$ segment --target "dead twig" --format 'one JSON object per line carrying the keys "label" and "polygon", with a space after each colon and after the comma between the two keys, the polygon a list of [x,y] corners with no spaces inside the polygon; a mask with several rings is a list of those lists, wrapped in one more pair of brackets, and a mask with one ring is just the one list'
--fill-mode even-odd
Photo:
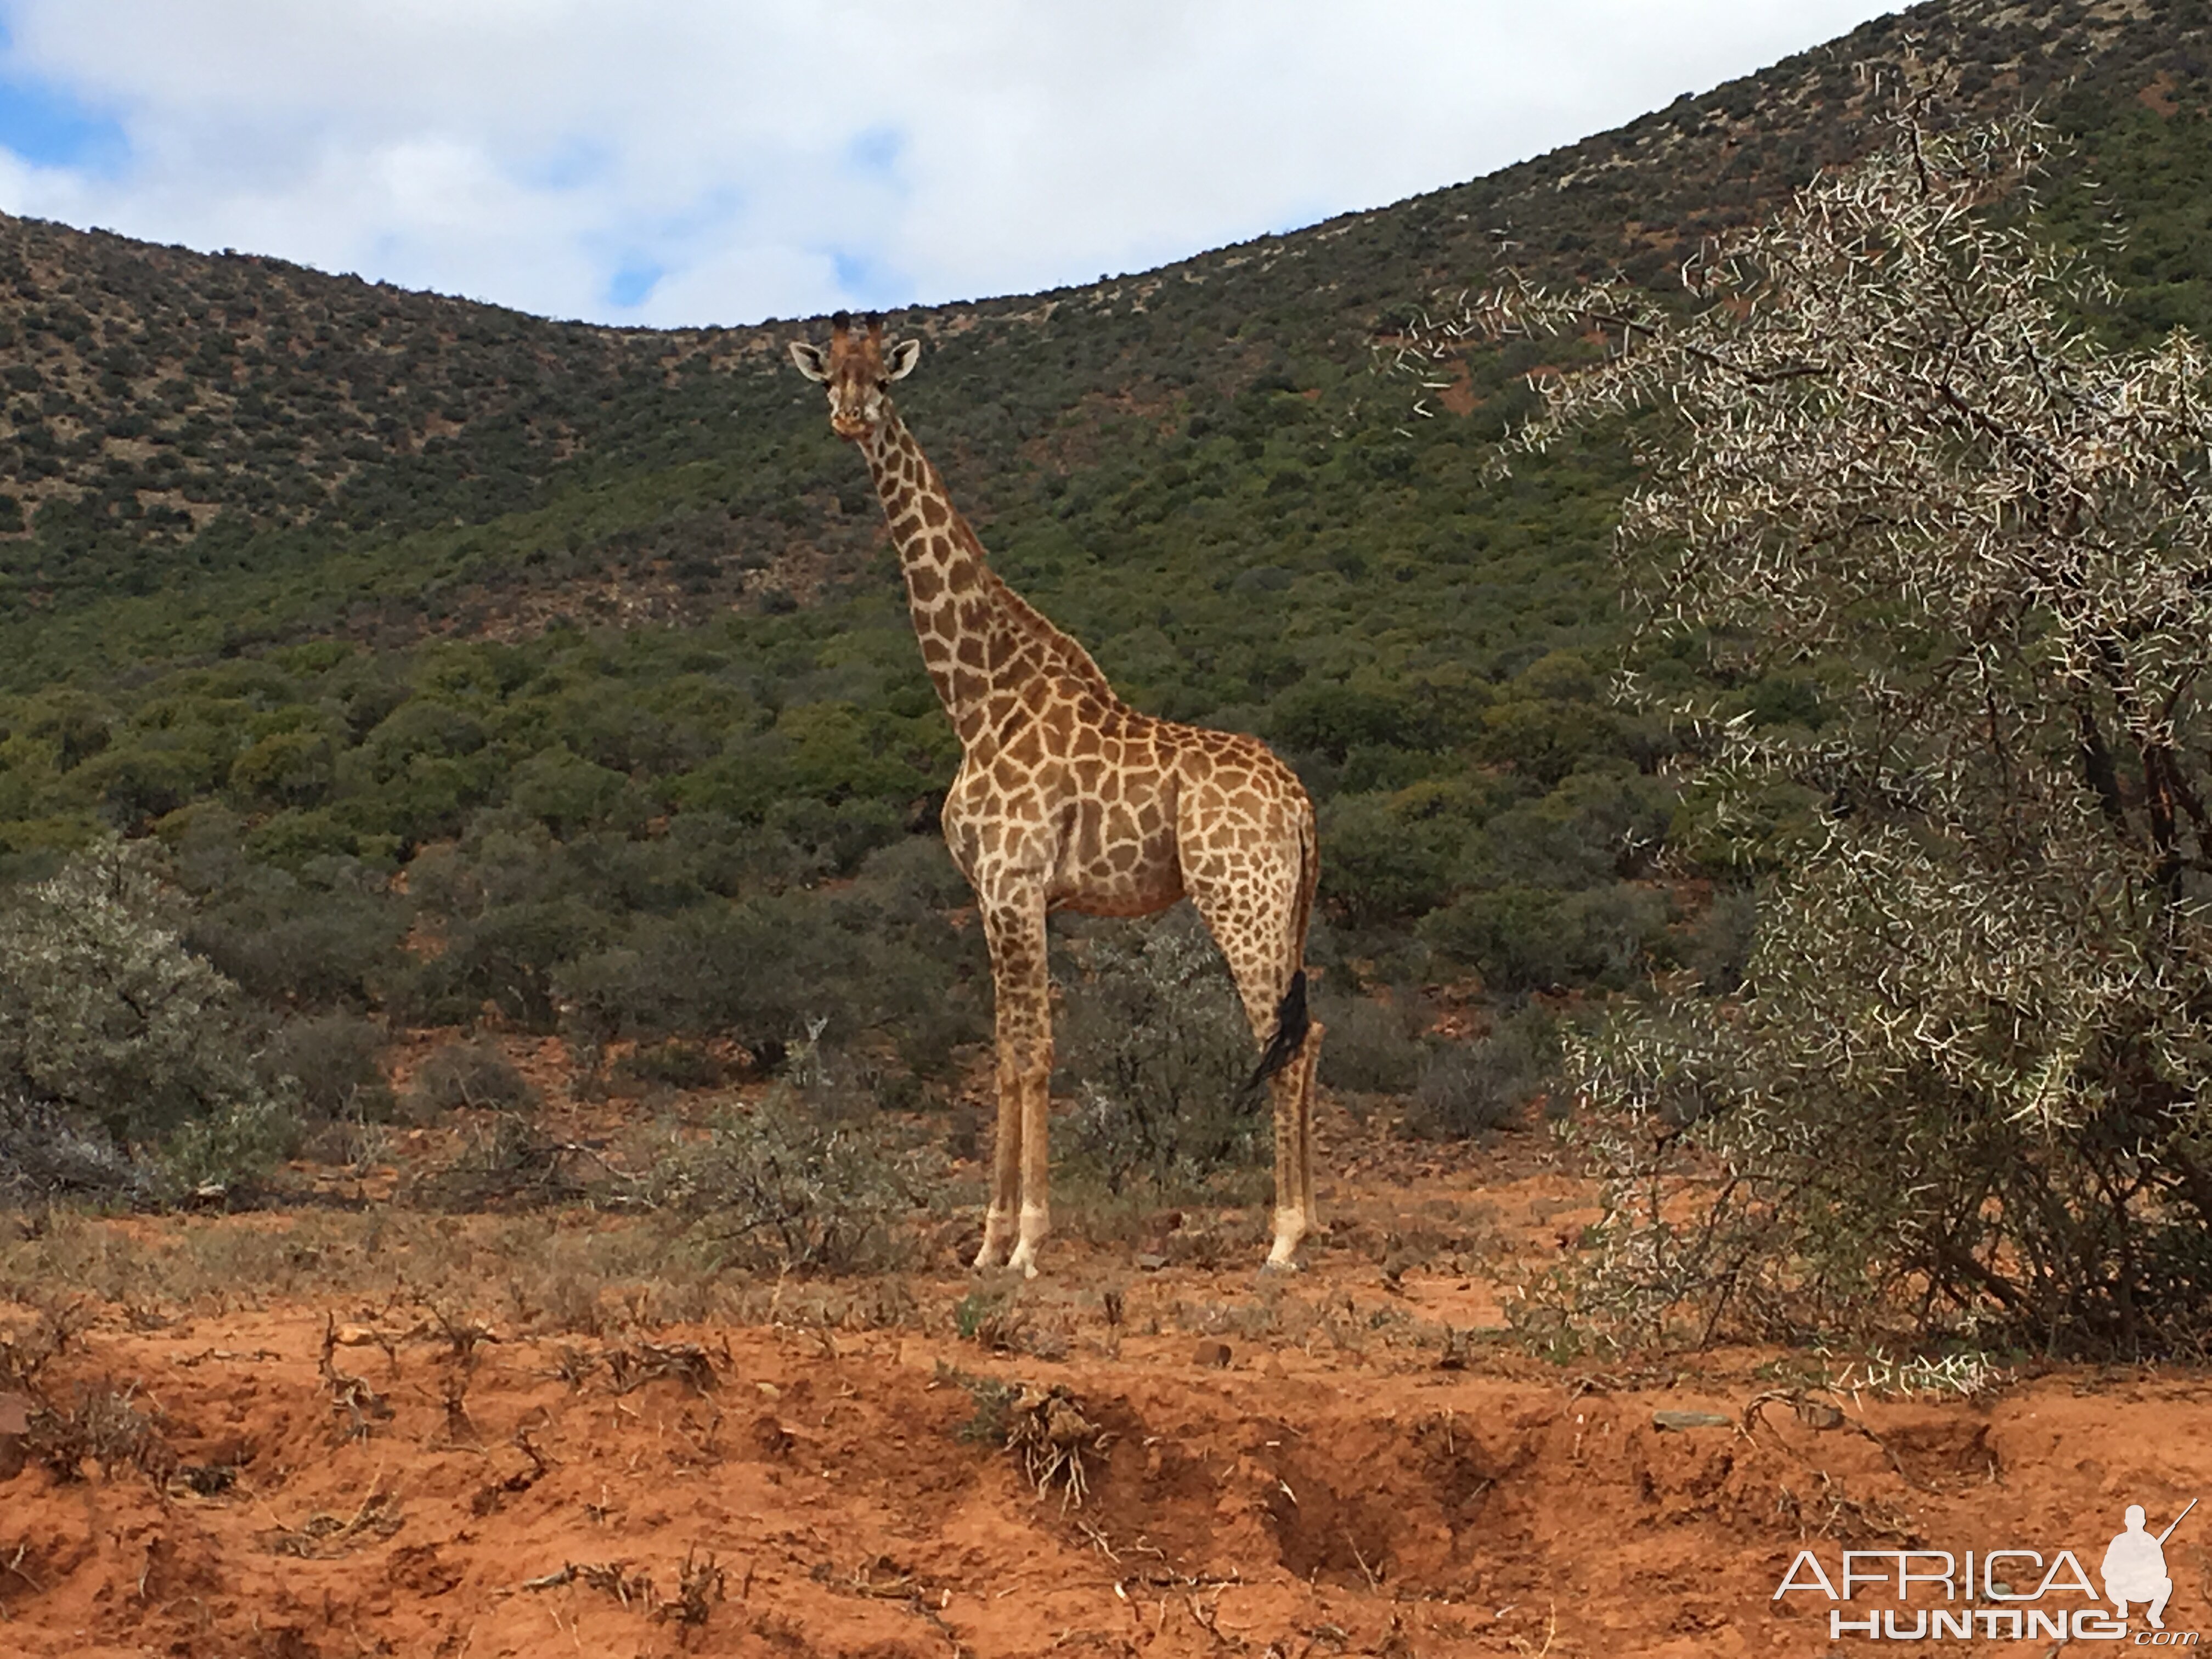
{"label": "dead twig", "polygon": [[726,1599],[726,1573],[711,1553],[699,1558],[695,1548],[688,1548],[679,1568],[677,1600],[660,1607],[655,1617],[665,1620],[672,1616],[687,1626],[697,1627],[707,1623],[712,1605]]}
{"label": "dead twig", "polygon": [[625,1560],[595,1562],[568,1562],[555,1571],[521,1582],[519,1589],[536,1592],[561,1587],[579,1583],[614,1596],[623,1607],[641,1606],[650,1612],[659,1607],[659,1598],[648,1574],[641,1571],[631,1576]]}
{"label": "dead twig", "polygon": [[326,1559],[345,1555],[360,1544],[389,1539],[405,1521],[396,1495],[381,1490],[380,1480],[371,1483],[370,1490],[352,1516],[345,1518],[328,1512],[314,1513],[295,1528],[280,1524],[262,1534],[261,1541],[271,1553],[305,1559]]}
{"label": "dead twig", "polygon": [[334,1356],[341,1339],[334,1316],[326,1316],[326,1328],[319,1362],[319,1370],[331,1397],[331,1410],[345,1413],[348,1419],[347,1435],[349,1438],[368,1438],[373,1422],[390,1421],[394,1413],[390,1403],[362,1378],[340,1371],[335,1365]]}
{"label": "dead twig", "polygon": [[639,1340],[605,1353],[613,1391],[619,1395],[628,1393],[652,1381],[665,1377],[681,1381],[703,1396],[718,1387],[718,1377],[707,1351],[697,1344],[683,1343],[661,1344]]}

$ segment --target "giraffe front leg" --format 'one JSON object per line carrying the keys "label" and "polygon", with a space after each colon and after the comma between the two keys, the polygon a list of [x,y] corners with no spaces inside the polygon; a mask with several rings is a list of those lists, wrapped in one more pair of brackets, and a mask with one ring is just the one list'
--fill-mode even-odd
{"label": "giraffe front leg", "polygon": [[1036,1255],[1049,1230],[1048,1133],[1051,1059],[1048,1000],[1040,998],[1045,1025],[1041,1052],[1034,1055],[1023,1085],[1022,1179],[1018,1241],[1008,1265],[1032,1279],[1036,1273]]}
{"label": "giraffe front leg", "polygon": [[996,1090],[998,1100],[997,1128],[994,1148],[991,1194],[986,1215],[983,1241],[972,1266],[978,1271],[990,1269],[1004,1261],[1014,1232],[1015,1212],[1019,1193],[1023,1121],[1019,1074],[1010,1062],[1005,1012],[1006,1001],[1002,988],[998,993]]}
{"label": "giraffe front leg", "polygon": [[1030,1278],[1036,1276],[1036,1254],[1049,1230],[1048,1174],[1048,1118],[1052,1043],[1048,975],[1044,959],[1042,914],[1040,908],[1037,933],[1039,946],[1034,982],[1026,989],[1024,1030],[1018,1057],[1022,1124],[1020,1137],[1020,1200],[1017,1242],[1008,1265]]}
{"label": "giraffe front leg", "polygon": [[1015,1239],[1007,1266],[1033,1278],[1037,1249],[1048,1229],[1047,1115],[1052,1049],[1044,900],[1041,886],[1027,883],[1014,890],[994,896],[983,905],[994,977],[999,1131],[994,1159],[994,1188],[978,1267],[992,1266],[1010,1235]]}

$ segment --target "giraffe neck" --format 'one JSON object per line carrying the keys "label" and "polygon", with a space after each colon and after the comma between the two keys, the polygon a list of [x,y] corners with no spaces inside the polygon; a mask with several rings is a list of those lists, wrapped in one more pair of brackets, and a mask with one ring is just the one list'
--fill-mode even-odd
{"label": "giraffe neck", "polygon": [[890,411],[862,447],[898,552],[913,623],[928,673],[964,749],[987,738],[1025,706],[1033,714],[1046,696],[1066,696],[1072,680],[1111,707],[1119,700],[1087,653],[1011,590],[989,568],[978,538],[946,495],[944,482],[896,412]]}

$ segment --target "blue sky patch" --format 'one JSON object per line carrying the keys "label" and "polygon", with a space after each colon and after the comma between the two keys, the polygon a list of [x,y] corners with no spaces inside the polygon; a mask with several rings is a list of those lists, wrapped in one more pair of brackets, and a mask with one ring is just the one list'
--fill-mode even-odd
{"label": "blue sky patch", "polygon": [[130,157],[130,143],[120,122],[82,102],[67,88],[39,77],[0,73],[0,145],[36,166],[72,168],[109,175],[119,173]]}
{"label": "blue sky patch", "polygon": [[516,169],[516,175],[526,184],[542,188],[562,191],[576,189],[608,175],[614,157],[609,145],[600,141],[574,136]]}
{"label": "blue sky patch", "polygon": [[645,301],[665,274],[665,266],[651,261],[634,261],[625,264],[614,274],[608,285],[609,298],[614,305],[634,308]]}
{"label": "blue sky patch", "polygon": [[857,136],[847,148],[846,157],[848,165],[862,174],[890,179],[906,148],[905,134],[895,128],[880,126],[870,128]]}
{"label": "blue sky patch", "polygon": [[840,297],[856,308],[894,309],[912,301],[913,284],[910,278],[868,252],[840,247],[829,249]]}

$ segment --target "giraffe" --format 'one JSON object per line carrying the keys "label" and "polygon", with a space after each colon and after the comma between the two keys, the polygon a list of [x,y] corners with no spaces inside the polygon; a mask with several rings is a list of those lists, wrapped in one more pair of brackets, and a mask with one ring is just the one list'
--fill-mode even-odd
{"label": "giraffe", "polygon": [[984,1238],[974,1266],[991,1268],[1012,1240],[1006,1266],[1032,1278],[1049,1223],[1046,1122],[1052,1048],[1046,916],[1055,908],[1114,917],[1154,915],[1188,895],[1224,956],[1261,1053],[1255,1080],[1266,1079],[1273,1110],[1276,1198],[1268,1267],[1285,1271],[1316,1217],[1310,1116],[1322,1024],[1309,1015],[1304,951],[1317,873],[1312,805],[1295,774],[1255,738],[1158,720],[1125,705],[1083,647],[1053,625],[990,570],[983,548],[892,404],[888,387],[913,371],[921,351],[919,339],[885,347],[880,316],[857,333],[842,311],[833,319],[829,349],[794,341],[789,353],[802,374],[827,386],[832,431],[860,447],[886,513],[925,665],[963,751],[940,815],[950,853],[976,895],[994,979],[998,1124]]}

